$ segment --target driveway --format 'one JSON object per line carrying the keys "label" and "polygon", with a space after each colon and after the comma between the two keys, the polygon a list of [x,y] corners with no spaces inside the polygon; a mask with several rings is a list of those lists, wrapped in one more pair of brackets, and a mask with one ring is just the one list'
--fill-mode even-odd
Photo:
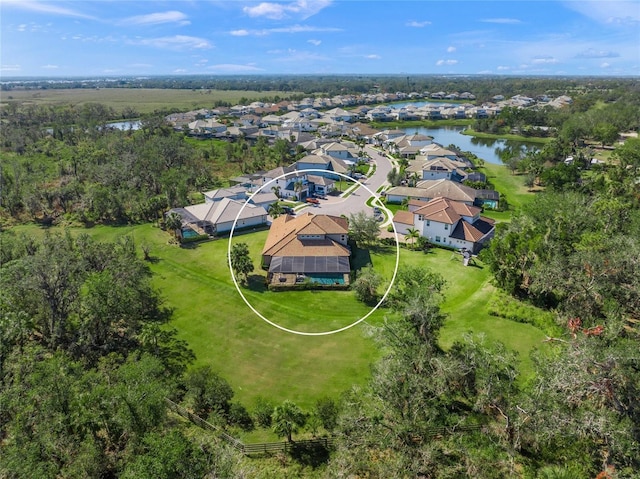
{"label": "driveway", "polygon": [[[325,214],[339,216],[343,214],[347,216],[363,211],[368,214],[372,214],[372,208],[366,205],[366,201],[373,195],[362,186],[358,186],[350,195],[345,198],[328,196],[326,200],[321,200],[319,205],[305,208],[301,211],[307,211],[318,214]],[[364,149],[376,165],[376,169],[374,173],[371,177],[358,180],[375,194],[383,184],[388,184],[387,177],[392,168],[391,161],[372,147],[368,145]]]}

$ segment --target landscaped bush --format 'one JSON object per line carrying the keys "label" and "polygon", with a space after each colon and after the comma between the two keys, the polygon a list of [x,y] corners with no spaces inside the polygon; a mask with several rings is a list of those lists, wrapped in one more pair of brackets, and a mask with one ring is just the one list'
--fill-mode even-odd
{"label": "landscaped bush", "polygon": [[549,336],[559,336],[562,332],[562,328],[555,322],[555,315],[553,312],[545,311],[527,303],[511,297],[501,291],[497,291],[492,297],[488,304],[488,310],[490,315],[522,323],[530,324],[541,330]]}
{"label": "landscaped bush", "polygon": [[192,243],[209,239],[209,235],[203,234],[199,235],[186,238],[182,238],[179,242],[183,244]]}

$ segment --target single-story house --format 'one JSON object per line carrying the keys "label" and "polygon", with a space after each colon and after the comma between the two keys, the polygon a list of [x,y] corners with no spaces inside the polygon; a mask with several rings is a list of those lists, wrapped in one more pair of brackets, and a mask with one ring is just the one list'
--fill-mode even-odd
{"label": "single-story house", "polygon": [[[204,203],[173,209],[169,212],[174,212],[180,215],[184,226],[188,226],[200,233],[204,233],[212,235],[230,232],[236,217],[238,217],[235,229],[241,229],[266,225],[268,220],[268,214],[264,207],[248,203],[244,200],[238,200],[225,198],[219,201]],[[242,209],[240,216],[237,216]]]}
{"label": "single-story house", "polygon": [[348,222],[346,218],[328,215],[315,215],[307,213],[296,217],[289,215],[281,215],[273,221],[262,253],[262,263],[264,268],[268,269],[268,281],[272,284],[295,284],[306,280],[328,285],[348,285],[350,270],[350,250],[348,246]]}
{"label": "single-story house", "polygon": [[385,194],[388,203],[401,203],[406,199],[416,199],[426,201],[439,197],[442,197],[463,202],[469,205],[473,205],[476,201],[476,190],[460,183],[446,179],[438,180],[423,180],[418,182],[415,187],[406,187],[402,186],[389,188]]}
{"label": "single-story house", "polygon": [[425,238],[431,243],[457,249],[465,249],[476,253],[481,249],[485,242],[492,238],[495,230],[495,224],[493,220],[480,216],[481,209],[461,202],[439,197],[425,203],[418,207],[411,211],[398,211],[394,216],[393,220],[396,231],[401,234],[407,234],[410,228],[417,230],[420,236]]}
{"label": "single-story house", "polygon": [[406,170],[407,173],[417,173],[421,180],[432,180],[447,179],[460,182],[464,179],[466,174],[464,170],[467,168],[467,163],[460,161],[454,160],[444,157],[435,157],[427,160],[423,157],[419,157],[409,162],[409,165]]}
{"label": "single-story house", "polygon": [[221,135],[227,130],[227,126],[216,121],[212,119],[208,119],[204,120],[196,120],[187,124],[191,134],[197,136],[205,136],[205,137]]}

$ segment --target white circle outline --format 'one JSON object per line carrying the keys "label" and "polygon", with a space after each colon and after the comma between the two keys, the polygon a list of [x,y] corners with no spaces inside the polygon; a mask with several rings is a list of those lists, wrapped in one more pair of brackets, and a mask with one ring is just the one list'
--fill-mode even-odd
{"label": "white circle outline", "polygon": [[[306,172],[317,172],[326,173],[328,170],[315,169],[296,170],[290,172],[282,174],[262,185],[246,199],[235,218],[229,235],[227,256],[228,264],[232,279],[236,289],[247,306],[261,319],[272,326],[289,333],[304,336],[324,336],[338,333],[349,329],[359,324],[365,320],[379,308],[386,299],[394,284],[399,266],[400,252],[400,248],[398,234],[392,220],[391,223],[394,233],[396,245],[396,262],[391,282],[380,300],[368,313],[351,324],[334,330],[321,332],[306,332],[290,329],[273,322],[264,316],[251,305],[242,292],[237,281],[231,265],[231,244],[237,222],[244,209],[252,198],[265,187],[277,180],[300,173],[306,174]],[[364,184],[342,173],[332,172],[353,182],[365,188],[375,199],[374,201],[385,211],[389,218],[392,218],[391,211],[386,208],[380,199],[380,196],[373,192]]]}

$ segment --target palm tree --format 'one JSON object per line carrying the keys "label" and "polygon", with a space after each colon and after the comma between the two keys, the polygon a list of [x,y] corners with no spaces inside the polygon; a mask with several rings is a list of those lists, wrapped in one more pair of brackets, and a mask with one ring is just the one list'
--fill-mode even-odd
{"label": "palm tree", "polygon": [[283,207],[277,202],[270,204],[267,210],[270,216],[275,219],[284,213]]}
{"label": "palm tree", "polygon": [[306,416],[296,404],[289,400],[285,400],[281,405],[275,407],[272,417],[272,427],[274,432],[279,436],[286,436],[289,443],[292,442],[292,434],[298,431],[298,429],[304,425],[306,421]]}
{"label": "palm tree", "polygon": [[298,200],[300,200],[300,194],[302,191],[304,187],[304,185],[302,181],[301,180],[297,180],[294,184],[294,191],[296,194]]}
{"label": "palm tree", "polygon": [[408,228],[405,237],[407,239],[411,239],[412,249],[416,239],[420,236],[419,231],[415,228]]}
{"label": "palm tree", "polygon": [[418,174],[419,173],[414,172],[408,177],[409,186],[414,187],[415,187],[420,178]]}
{"label": "palm tree", "polygon": [[280,198],[280,194],[281,188],[280,186],[273,186],[271,189],[274,193],[276,196],[276,197]]}
{"label": "palm tree", "polygon": [[165,227],[173,232],[175,238],[178,239],[178,231],[180,231],[182,227],[182,219],[181,215],[175,212],[172,212],[167,215],[165,222]]}

